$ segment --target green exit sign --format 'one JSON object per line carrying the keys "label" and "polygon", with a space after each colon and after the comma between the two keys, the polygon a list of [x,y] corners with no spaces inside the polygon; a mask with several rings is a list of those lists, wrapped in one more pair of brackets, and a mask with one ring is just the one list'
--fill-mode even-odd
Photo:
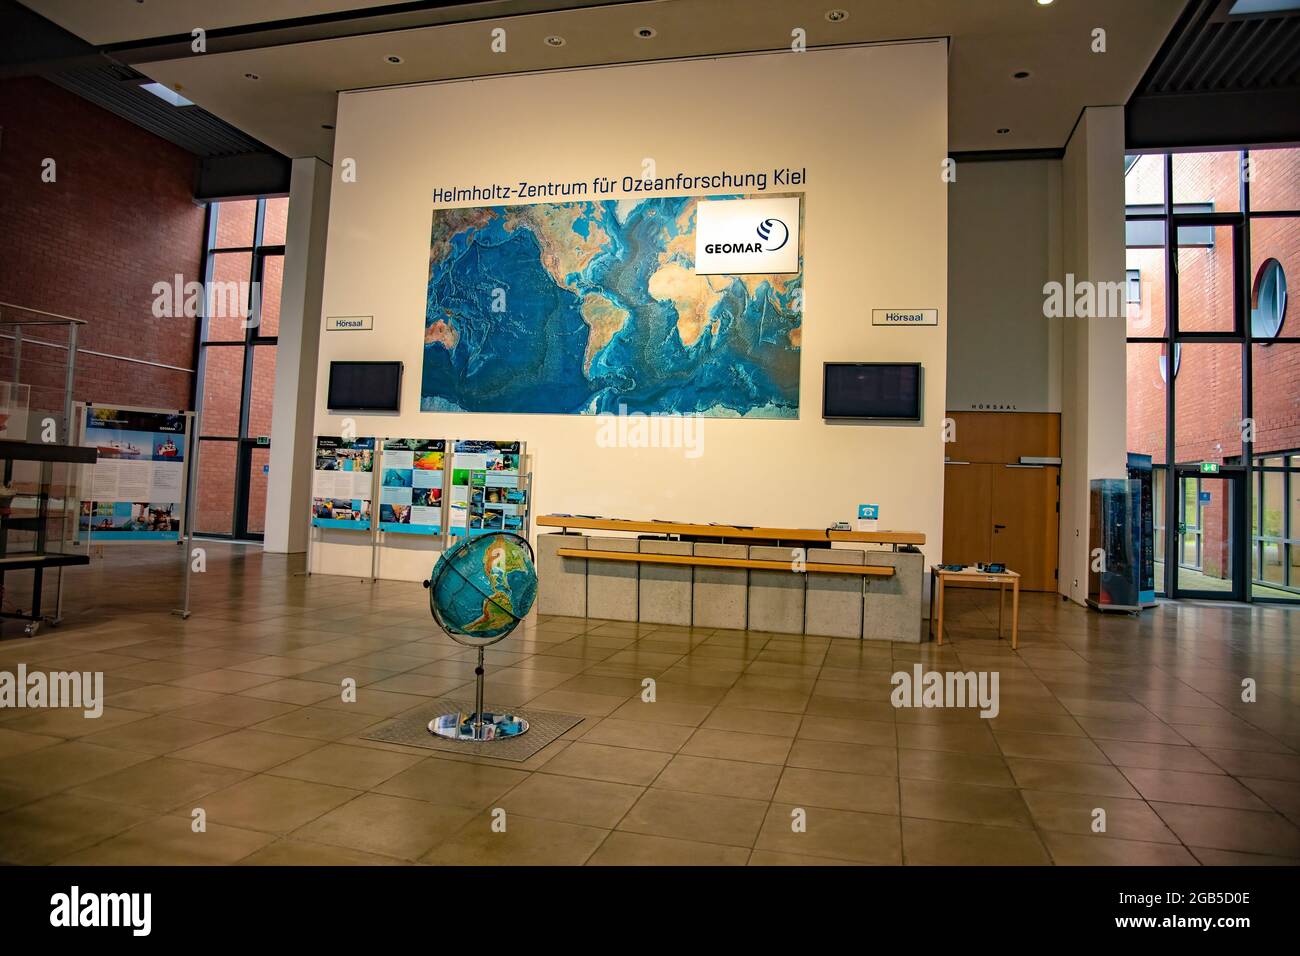
{"label": "green exit sign", "polygon": [[[257,436],[255,440],[257,446],[269,446],[270,442],[269,436]],[[1217,471],[1217,465],[1216,468]]]}
{"label": "green exit sign", "polygon": [[1200,472],[1204,474],[1215,474],[1219,472],[1220,465],[1217,462],[1205,461],[1200,463]]}

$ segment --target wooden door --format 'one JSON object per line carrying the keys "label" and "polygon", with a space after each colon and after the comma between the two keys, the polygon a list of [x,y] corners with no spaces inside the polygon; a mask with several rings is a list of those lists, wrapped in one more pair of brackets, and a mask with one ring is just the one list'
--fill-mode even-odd
{"label": "wooden door", "polygon": [[945,470],[943,564],[972,564],[990,561],[992,523],[991,504],[993,472],[1002,469],[1000,465],[977,463],[946,463]]}
{"label": "wooden door", "polygon": [[991,511],[991,560],[1020,573],[1022,589],[1048,591],[1056,589],[1058,531],[1059,468],[995,465],[996,475],[992,478]]}

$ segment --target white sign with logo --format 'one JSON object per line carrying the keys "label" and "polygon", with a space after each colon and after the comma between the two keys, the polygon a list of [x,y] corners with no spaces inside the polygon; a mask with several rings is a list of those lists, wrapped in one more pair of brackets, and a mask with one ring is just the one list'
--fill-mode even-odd
{"label": "white sign with logo", "polygon": [[373,316],[329,316],[326,322],[326,331],[373,330]]}
{"label": "white sign with logo", "polygon": [[799,271],[799,233],[800,197],[776,198],[700,201],[697,206],[695,272],[700,275],[793,274]]}
{"label": "white sign with logo", "polygon": [[872,324],[876,326],[938,326],[938,309],[872,309]]}

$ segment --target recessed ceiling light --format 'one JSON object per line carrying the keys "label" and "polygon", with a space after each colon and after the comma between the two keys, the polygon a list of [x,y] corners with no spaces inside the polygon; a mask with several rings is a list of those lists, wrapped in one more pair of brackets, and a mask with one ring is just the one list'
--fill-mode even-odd
{"label": "recessed ceiling light", "polygon": [[1010,128],[1004,128],[1000,128],[995,131],[999,135],[1005,135],[1011,132]]}
{"label": "recessed ceiling light", "polygon": [[545,43],[552,47],[561,47],[565,45],[566,41],[564,37],[557,35],[550,35],[545,38]]}
{"label": "recessed ceiling light", "polygon": [[1022,70],[1023,71],[1018,71],[1013,74],[1013,78],[1017,80],[1022,80],[1026,79],[1030,77],[1030,72]]}
{"label": "recessed ceiling light", "polygon": [[404,62],[402,57],[398,55],[393,55],[392,54],[385,56],[385,62],[395,65]]}
{"label": "recessed ceiling light", "polygon": [[635,30],[634,34],[637,38],[644,39],[650,39],[657,36],[657,31],[652,27],[640,27]]}
{"label": "recessed ceiling light", "polygon": [[1052,4],[1054,0],[1036,0],[1037,5],[1043,6],[1047,6]]}
{"label": "recessed ceiling light", "polygon": [[259,75],[254,73],[245,73],[243,78],[254,81],[260,79]]}
{"label": "recessed ceiling light", "polygon": [[141,89],[158,97],[173,106],[178,107],[193,106],[193,102],[179,93],[157,82],[141,83]]}
{"label": "recessed ceiling light", "polygon": [[833,23],[837,23],[845,21],[850,16],[847,10],[837,8],[826,11],[825,19]]}

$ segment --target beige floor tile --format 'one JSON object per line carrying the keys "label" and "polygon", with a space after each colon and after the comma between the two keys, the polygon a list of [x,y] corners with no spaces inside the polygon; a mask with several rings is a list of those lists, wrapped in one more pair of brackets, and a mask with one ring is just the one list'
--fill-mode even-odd
{"label": "beige floor tile", "polygon": [[[904,748],[980,754],[996,754],[1000,751],[993,735],[986,725],[924,724],[914,724],[899,722],[897,726],[898,747]],[[1069,741],[1076,738],[1061,738]]]}
{"label": "beige floor tile", "polygon": [[1096,743],[1113,764],[1122,768],[1139,768],[1184,771],[1203,773],[1221,773],[1222,769],[1194,747],[1142,742],[1100,740]]}
{"label": "beige floor tile", "polygon": [[[1205,749],[1204,754],[1215,766],[1237,777],[1252,777],[1291,781],[1294,789],[1300,792],[1300,756],[1288,754],[1216,749]],[[1184,767],[1171,769],[1194,769]]]}
{"label": "beige floor tile", "polygon": [[767,804],[762,801],[653,788],[646,791],[618,825],[617,830],[702,842],[710,842],[751,848],[763,822]]}
{"label": "beige floor tile", "polygon": [[1275,810],[1289,816],[1293,821],[1300,820],[1300,788],[1293,781],[1243,777],[1239,781],[1260,797]]}
{"label": "beige floor tile", "polygon": [[1037,833],[1029,830],[909,818],[902,820],[903,855],[906,865],[1045,865],[1052,862]]}
{"label": "beige floor tile", "polygon": [[402,865],[404,861],[350,849],[283,838],[240,860],[238,865],[279,866],[367,866]]}
{"label": "beige floor tile", "polygon": [[1028,828],[1033,827],[1033,821],[1018,790],[999,787],[987,787],[964,783],[903,779],[901,783],[902,816],[992,826]]}
{"label": "beige floor tile", "polygon": [[[417,859],[466,824],[474,814],[469,810],[372,793],[353,799],[294,832],[295,838],[344,847],[409,860]],[[484,829],[491,822],[484,813]]]}
{"label": "beige floor tile", "polygon": [[[603,780],[648,786],[669,762],[671,758],[667,753],[608,746],[577,741],[545,764],[547,772],[599,780]],[[0,764],[0,774],[4,770]]]}
{"label": "beige floor tile", "polygon": [[863,865],[852,861],[810,856],[767,850],[754,850],[750,855],[747,866],[850,866]]}
{"label": "beige floor tile", "polygon": [[679,754],[673,758],[652,785],[660,788],[760,800],[771,800],[781,775],[781,767],[772,765]]}
{"label": "beige floor tile", "polygon": [[1181,803],[1265,811],[1269,807],[1258,797],[1232,778],[1222,774],[1193,773],[1180,771],[1131,768],[1123,768],[1122,772],[1143,798],[1151,802]]}
{"label": "beige floor tile", "polygon": [[156,815],[155,811],[144,808],[120,805],[68,794],[60,794],[28,804],[0,815],[0,861],[8,864],[27,865],[43,865],[99,842]]}
{"label": "beige floor tile", "polygon": [[562,866],[581,865],[587,861],[608,835],[609,831],[575,824],[516,815],[508,817],[505,832],[494,832],[489,817],[485,814],[469,823],[422,858],[421,862],[439,865],[468,866],[500,865],[517,866],[557,865]]}
{"label": "beige floor tile", "polygon": [[196,705],[181,708],[172,712],[169,716],[232,727],[246,727],[297,709],[298,705],[275,701],[268,701],[236,695],[229,695]]}
{"label": "beige floor tile", "polygon": [[544,773],[535,773],[496,802],[510,816],[518,815],[560,821],[611,830],[619,822],[644,791],[641,787],[604,781],[597,781]]}
{"label": "beige floor tile", "polygon": [[1300,858],[1300,828],[1273,812],[1155,802],[1151,806],[1180,839],[1189,846]]}
{"label": "beige floor tile", "polygon": [[774,800],[792,805],[897,815],[899,811],[899,783],[898,778],[787,767],[783,771]]}
{"label": "beige floor tile", "polygon": [[9,757],[58,744],[63,742],[63,738],[53,736],[14,731],[6,727],[0,727],[0,760]]}
{"label": "beige floor tile", "polygon": [[1084,737],[1012,732],[995,732],[996,741],[1003,754],[1008,757],[1024,757],[1106,765],[1110,764],[1108,758],[1096,744]]}
{"label": "beige floor tile", "polygon": [[372,748],[330,743],[275,767],[270,771],[276,775],[345,787],[372,789],[395,775],[419,762],[421,758],[413,755]]}
{"label": "beige floor tile", "polygon": [[[818,808],[797,808],[777,802],[769,807],[755,846],[756,851],[777,852],[860,863],[883,865],[898,865],[901,861],[900,818],[896,816]],[[792,815],[796,809],[801,810],[804,830],[796,832]]]}
{"label": "beige floor tile", "polygon": [[898,746],[898,736],[895,723],[834,716],[806,715],[802,721],[797,736],[802,739],[807,739],[893,747]]}
{"label": "beige floor tile", "polygon": [[609,715],[619,719],[642,722],[665,723],[693,727],[698,727],[709,714],[712,709],[710,705],[668,703],[646,703],[638,699],[623,704]]}
{"label": "beige floor tile", "polygon": [[901,777],[921,780],[942,781],[1000,787],[1015,787],[1015,782],[1002,756],[957,753],[929,750],[898,749],[899,773]]}
{"label": "beige floor tile", "polygon": [[724,866],[745,865],[750,855],[746,848],[682,840],[621,831],[611,833],[587,862],[588,865],[614,866]]}
{"label": "beige floor tile", "polygon": [[820,770],[830,770],[879,776],[898,776],[898,752],[896,748],[804,739],[794,741],[786,760],[788,766]]}
{"label": "beige floor tile", "polygon": [[682,748],[681,753],[689,755],[779,765],[783,765],[794,741],[789,737],[704,729],[698,729]]}
{"label": "beige floor tile", "polygon": [[233,730],[225,727],[226,733],[173,753],[177,758],[253,772],[262,772],[293,759],[321,746],[321,741],[279,734],[274,734],[252,729]]}
{"label": "beige floor tile", "polygon": [[1017,758],[1005,758],[1008,766],[1019,788],[1078,793],[1090,793],[1127,798],[1136,798],[1140,796],[1119,770],[1113,767],[1087,764]]}
{"label": "beige floor tile", "polygon": [[156,713],[163,713],[221,700],[220,695],[206,691],[166,684],[151,684],[118,693],[108,695],[107,703],[115,708]]}
{"label": "beige floor tile", "polygon": [[216,669],[204,671],[177,679],[168,682],[178,686],[220,693],[234,693],[274,681],[274,676],[227,669]]}
{"label": "beige floor tile", "polygon": [[84,740],[88,743],[158,755],[164,755],[229,732],[229,728],[217,725],[182,719],[167,715],[158,715],[88,735]]}
{"label": "beige floor tile", "polygon": [[66,708],[26,711],[6,721],[3,726],[7,730],[24,733],[54,736],[69,739],[79,739],[101,731],[143,720],[152,715],[148,712],[106,706],[98,718],[88,717],[82,709]]}
{"label": "beige floor tile", "polygon": [[1067,866],[1161,866],[1200,865],[1195,857],[1182,845],[1164,843],[1149,843],[1118,839],[1107,839],[1093,835],[1074,835],[1056,832],[1043,833],[1043,839],[1056,864]]}
{"label": "beige floor tile", "polygon": [[[1087,835],[1097,835],[1120,839],[1152,843],[1177,843],[1178,839],[1144,800],[1095,795],[1026,790],[1020,793],[1040,830]],[[1104,831],[1095,831],[1093,827],[1104,821]],[[1095,813],[1098,809],[1105,810],[1104,818]]]}
{"label": "beige floor tile", "polygon": [[258,723],[253,729],[273,733],[311,738],[326,741],[338,740],[362,732],[383,722],[383,718],[370,714],[310,706]]}
{"label": "beige floor tile", "polygon": [[218,825],[208,825],[205,832],[194,832],[191,819],[188,815],[159,816],[96,845],[58,860],[59,865],[82,866],[100,865],[133,866],[208,865],[235,863],[274,840],[274,835]]}
{"label": "beige floor tile", "polygon": [[240,695],[257,699],[274,701],[302,706],[314,704],[332,697],[341,697],[341,688],[337,685],[291,678],[285,678],[244,690]]}
{"label": "beige floor tile", "polygon": [[263,774],[259,774],[204,797],[199,801],[210,822],[251,830],[285,833],[301,827],[359,795],[360,791]]}
{"label": "beige floor tile", "polygon": [[676,753],[694,733],[691,727],[679,725],[625,720],[611,717],[600,720],[582,733],[581,737],[585,742],[640,749]]}
{"label": "beige floor tile", "polygon": [[528,774],[520,770],[489,766],[482,764],[433,757],[425,759],[390,778],[374,789],[379,793],[421,800],[436,804],[479,810],[496,804],[502,796],[528,778]]}
{"label": "beige floor tile", "polygon": [[248,775],[243,771],[168,757],[161,757],[103,776],[72,789],[71,794],[122,804],[164,811],[180,808],[190,810],[207,794],[235,783]]}
{"label": "beige floor tile", "polygon": [[1300,861],[1295,858],[1291,858],[1198,847],[1189,847],[1192,853],[1204,866],[1296,866]]}
{"label": "beige floor tile", "polygon": [[87,744],[77,741],[32,751],[0,760],[0,784],[42,794],[64,790],[149,760],[150,755]]}

